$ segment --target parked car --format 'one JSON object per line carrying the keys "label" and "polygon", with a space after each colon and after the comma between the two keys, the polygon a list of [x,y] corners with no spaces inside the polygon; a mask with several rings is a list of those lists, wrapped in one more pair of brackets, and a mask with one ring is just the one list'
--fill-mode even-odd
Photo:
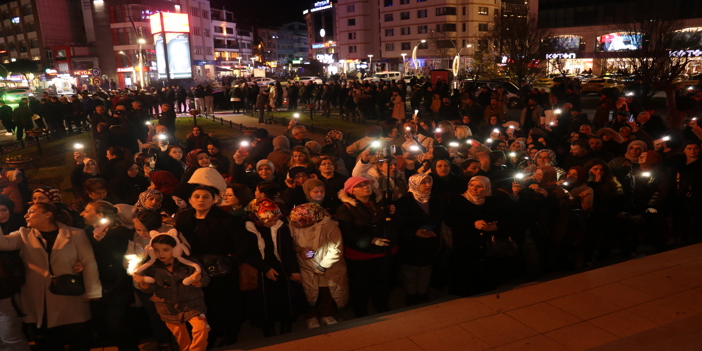
{"label": "parked car", "polygon": [[324,84],[323,80],[320,77],[316,76],[300,76],[298,82],[301,84],[307,84],[308,81],[312,81],[316,84]]}
{"label": "parked car", "polygon": [[591,79],[581,87],[581,93],[585,94],[588,93],[601,93],[602,89],[609,88],[617,88],[621,93],[624,89],[624,84],[614,79],[610,78],[595,78]]}
{"label": "parked car", "polygon": [[272,83],[275,83],[275,80],[270,78],[257,78],[252,81],[252,82],[256,83],[259,87],[265,87]]}
{"label": "parked car", "polygon": [[398,80],[402,79],[402,76],[400,72],[392,71],[387,71],[383,72],[379,72],[368,78],[368,80],[373,82],[382,81],[389,82]]}

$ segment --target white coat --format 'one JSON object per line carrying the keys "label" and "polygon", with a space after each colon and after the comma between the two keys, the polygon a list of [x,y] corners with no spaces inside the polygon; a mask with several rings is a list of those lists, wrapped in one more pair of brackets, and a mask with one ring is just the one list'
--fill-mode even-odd
{"label": "white coat", "polygon": [[59,233],[52,249],[51,260],[51,267],[55,275],[74,274],[73,267],[76,262],[81,262],[84,268],[82,273],[85,286],[85,294],[81,296],[66,296],[52,294],[49,290],[51,279],[49,268],[49,256],[44,247],[46,241],[38,230],[24,227],[8,235],[0,235],[0,250],[6,251],[19,250],[20,256],[25,263],[26,275],[26,282],[21,291],[21,309],[27,316],[23,318],[25,323],[35,323],[41,328],[46,313],[47,327],[51,328],[64,325],[88,321],[91,317],[89,303],[83,299],[94,299],[102,297],[102,289],[92,247],[88,238],[83,230],[67,226],[59,223]]}

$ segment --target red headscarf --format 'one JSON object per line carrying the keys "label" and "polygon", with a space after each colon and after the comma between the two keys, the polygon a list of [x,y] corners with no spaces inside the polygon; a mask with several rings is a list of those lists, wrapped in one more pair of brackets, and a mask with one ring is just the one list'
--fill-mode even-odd
{"label": "red headscarf", "polygon": [[167,171],[156,171],[149,173],[149,177],[158,190],[162,193],[166,195],[170,195],[173,189],[180,184],[180,181],[171,173]]}

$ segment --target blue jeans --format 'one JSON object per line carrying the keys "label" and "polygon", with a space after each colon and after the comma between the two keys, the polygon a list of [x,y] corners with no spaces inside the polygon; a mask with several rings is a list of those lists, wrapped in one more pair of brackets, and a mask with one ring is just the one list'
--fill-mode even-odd
{"label": "blue jeans", "polygon": [[21,319],[18,315],[16,310],[12,303],[11,298],[0,299],[0,351],[30,351],[30,348],[22,329],[23,324]]}

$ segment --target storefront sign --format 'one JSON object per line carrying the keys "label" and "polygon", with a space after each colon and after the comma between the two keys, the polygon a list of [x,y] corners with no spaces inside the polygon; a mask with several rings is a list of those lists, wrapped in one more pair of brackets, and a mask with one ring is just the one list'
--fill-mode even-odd
{"label": "storefront sign", "polygon": [[47,68],[45,71],[46,74],[52,75],[56,75],[58,73],[57,70],[53,69],[51,69]]}
{"label": "storefront sign", "polygon": [[122,73],[129,72],[133,72],[134,70],[134,68],[132,67],[120,67],[122,68],[117,68],[117,72]]}
{"label": "storefront sign", "polygon": [[573,59],[577,58],[577,57],[576,53],[549,53],[547,54],[546,55],[546,59]]}
{"label": "storefront sign", "polygon": [[335,63],[334,55],[332,54],[317,54],[316,57],[317,60],[323,63],[330,64]]}
{"label": "storefront sign", "polygon": [[90,75],[91,73],[91,71],[89,70],[74,70],[73,73],[74,76]]}
{"label": "storefront sign", "polygon": [[335,47],[337,46],[337,42],[335,41],[327,41],[329,42],[319,43],[314,43],[311,45],[312,49],[319,49],[324,48]]}
{"label": "storefront sign", "polygon": [[696,49],[694,50],[673,50],[669,51],[669,57],[698,57],[702,56],[702,50]]}
{"label": "storefront sign", "polygon": [[321,1],[315,2],[312,9],[310,9],[310,12],[313,12],[331,8],[333,7],[332,2],[331,4],[330,0],[325,0]]}

